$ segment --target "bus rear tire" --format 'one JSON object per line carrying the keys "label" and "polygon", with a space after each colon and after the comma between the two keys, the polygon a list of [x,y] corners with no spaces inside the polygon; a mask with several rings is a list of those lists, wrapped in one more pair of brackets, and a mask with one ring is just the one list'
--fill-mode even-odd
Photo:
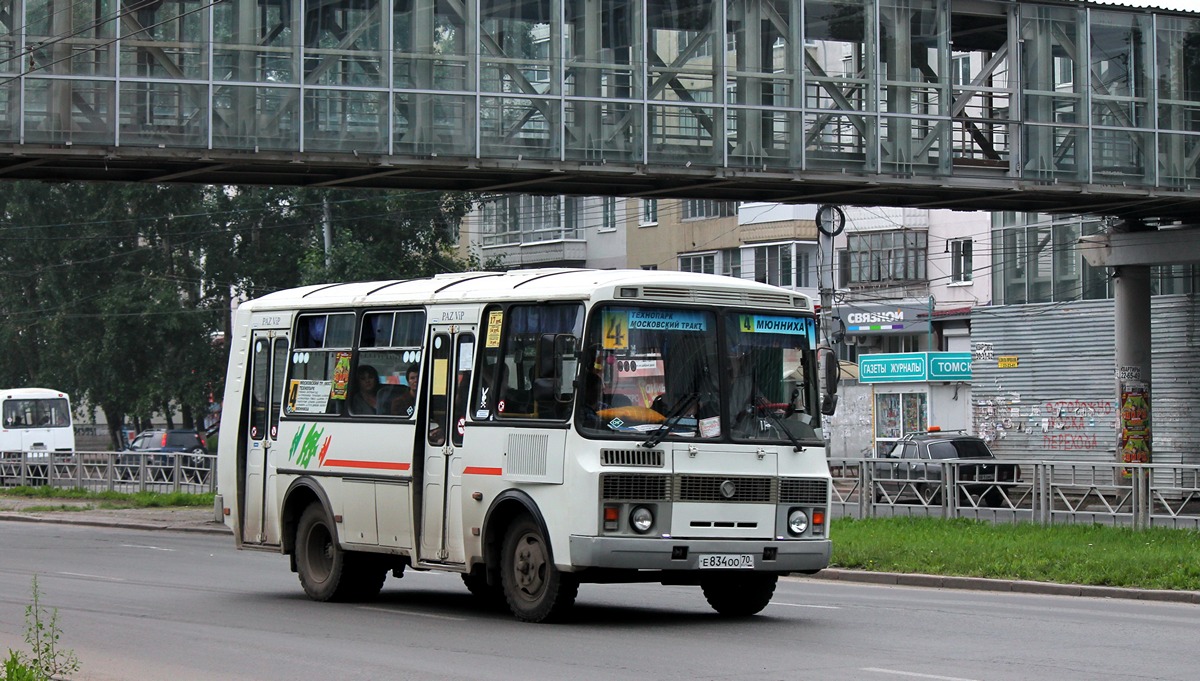
{"label": "bus rear tire", "polygon": [[346,551],[338,546],[333,526],[321,505],[312,503],[302,514],[297,529],[295,545],[297,573],[306,594],[314,601],[351,601],[372,599],[379,594],[387,575],[386,564],[373,555]]}
{"label": "bus rear tire", "polygon": [[517,619],[529,622],[561,621],[571,609],[577,596],[579,583],[573,574],[561,572],[554,566],[546,539],[539,525],[530,516],[519,517],[507,530],[501,554],[501,573],[503,593],[510,610]]}
{"label": "bus rear tire", "polygon": [[748,617],[761,612],[770,602],[777,584],[778,576],[774,574],[746,573],[744,574],[718,574],[702,577],[701,587],[708,603],[719,615],[726,617]]}

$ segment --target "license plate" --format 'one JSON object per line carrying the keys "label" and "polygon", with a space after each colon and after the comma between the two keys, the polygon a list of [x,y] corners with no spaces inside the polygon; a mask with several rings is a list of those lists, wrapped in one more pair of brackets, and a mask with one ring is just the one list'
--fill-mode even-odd
{"label": "license plate", "polygon": [[700,554],[698,557],[698,564],[699,568],[704,569],[719,568],[720,569],[754,569],[754,556],[749,554],[732,555],[722,554]]}

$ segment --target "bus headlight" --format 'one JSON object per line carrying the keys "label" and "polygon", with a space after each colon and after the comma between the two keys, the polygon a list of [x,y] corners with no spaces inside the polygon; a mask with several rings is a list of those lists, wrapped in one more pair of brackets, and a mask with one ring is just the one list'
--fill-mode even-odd
{"label": "bus headlight", "polygon": [[800,509],[794,509],[789,513],[788,520],[788,527],[790,532],[795,535],[802,535],[807,529],[809,525],[809,519],[806,513]]}
{"label": "bus headlight", "polygon": [[643,534],[649,531],[653,524],[654,519],[653,514],[650,509],[644,506],[638,506],[631,511],[630,516],[630,525],[634,531]]}

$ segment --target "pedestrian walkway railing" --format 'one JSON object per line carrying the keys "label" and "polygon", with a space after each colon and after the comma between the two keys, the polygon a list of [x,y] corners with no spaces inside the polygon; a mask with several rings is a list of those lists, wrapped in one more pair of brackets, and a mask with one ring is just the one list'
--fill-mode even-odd
{"label": "pedestrian walkway railing", "polygon": [[916,516],[952,518],[961,517],[1000,522],[1034,522],[1043,524],[1094,523],[1142,528],[1157,527],[1200,529],[1200,465],[1008,460],[995,460],[993,470],[1013,465],[1018,471],[1011,482],[959,474],[980,462],[965,460],[923,462],[919,473],[896,474],[896,468],[877,465],[880,459],[829,459],[833,478],[832,512],[835,517],[865,518],[870,517]]}
{"label": "pedestrian walkway railing", "polygon": [[195,493],[214,492],[216,487],[215,455],[165,452],[65,452],[27,451],[0,453],[0,486],[48,486],[122,492],[184,492]]}

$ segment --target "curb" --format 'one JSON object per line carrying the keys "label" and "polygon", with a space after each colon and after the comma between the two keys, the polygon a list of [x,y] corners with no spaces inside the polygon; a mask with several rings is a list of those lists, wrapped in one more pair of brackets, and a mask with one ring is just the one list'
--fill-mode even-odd
{"label": "curb", "polygon": [[834,568],[828,568],[806,578],[833,581],[840,581],[883,585],[1018,593],[1135,600],[1200,604],[1200,591],[1181,591],[1126,588],[983,578],[865,571]]}
{"label": "curb", "polygon": [[161,531],[165,530],[181,532],[221,535],[228,535],[232,532],[228,528],[214,522],[207,526],[162,524],[114,520],[64,517],[27,514],[16,512],[0,512],[0,521],[8,521],[115,528],[154,531]]}

